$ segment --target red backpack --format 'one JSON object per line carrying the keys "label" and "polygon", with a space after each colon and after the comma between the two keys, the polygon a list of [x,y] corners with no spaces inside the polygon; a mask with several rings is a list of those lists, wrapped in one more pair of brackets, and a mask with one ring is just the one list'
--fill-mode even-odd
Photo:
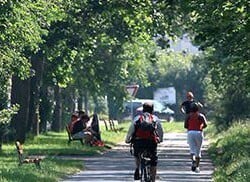
{"label": "red backpack", "polygon": [[143,113],[135,123],[135,138],[144,139],[154,140],[156,142],[157,137],[156,132],[156,121],[154,121],[153,115],[148,113]]}

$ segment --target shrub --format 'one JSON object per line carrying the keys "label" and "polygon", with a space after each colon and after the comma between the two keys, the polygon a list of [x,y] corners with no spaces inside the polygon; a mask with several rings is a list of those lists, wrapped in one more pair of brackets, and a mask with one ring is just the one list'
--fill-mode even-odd
{"label": "shrub", "polygon": [[243,123],[239,123],[235,124],[227,130],[218,134],[221,135],[217,138],[216,142],[211,145],[209,151],[213,159],[216,166],[216,170],[214,176],[215,181],[235,181],[240,182],[247,181],[250,177],[250,139],[249,141],[250,133],[250,125],[248,121]]}
{"label": "shrub", "polygon": [[4,109],[0,111],[0,151],[2,148],[2,144],[4,136],[8,134],[10,130],[9,127],[10,122],[13,115],[16,114],[19,108],[19,106],[17,105],[13,105],[13,106],[7,109]]}

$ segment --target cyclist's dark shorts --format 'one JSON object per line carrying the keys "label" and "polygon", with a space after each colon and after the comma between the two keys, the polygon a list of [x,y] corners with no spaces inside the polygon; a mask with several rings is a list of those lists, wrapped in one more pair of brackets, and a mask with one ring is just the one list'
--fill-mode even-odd
{"label": "cyclist's dark shorts", "polygon": [[133,145],[134,151],[134,156],[136,157],[140,156],[138,154],[142,153],[145,150],[149,151],[149,152],[151,155],[151,166],[157,166],[157,162],[158,158],[157,153],[157,144],[153,141],[149,140],[145,140],[139,139],[140,140],[135,140]]}

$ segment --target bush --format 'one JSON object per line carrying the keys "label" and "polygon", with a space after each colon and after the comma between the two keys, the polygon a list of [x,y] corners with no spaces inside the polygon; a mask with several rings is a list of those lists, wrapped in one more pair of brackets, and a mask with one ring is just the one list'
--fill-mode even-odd
{"label": "bush", "polygon": [[18,105],[14,105],[10,108],[1,110],[0,113],[0,151],[2,148],[2,144],[4,136],[8,134],[10,131],[9,126],[12,116],[17,113],[17,112],[19,108],[19,106]]}
{"label": "bush", "polygon": [[213,160],[215,164],[216,168],[214,175],[214,180],[222,182],[225,181],[234,181],[240,182],[247,181],[250,177],[250,139],[249,141],[250,133],[250,125],[248,121],[243,123],[239,123],[235,124],[227,130],[219,134],[219,136],[216,141],[216,142],[211,145],[209,152],[214,160]]}

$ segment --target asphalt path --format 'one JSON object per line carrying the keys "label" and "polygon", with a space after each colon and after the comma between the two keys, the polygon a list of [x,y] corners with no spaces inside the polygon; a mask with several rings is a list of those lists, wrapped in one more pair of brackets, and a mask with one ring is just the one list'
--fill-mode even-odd
{"label": "asphalt path", "polygon": [[[212,176],[214,168],[210,159],[207,153],[208,142],[205,139],[202,149],[202,158],[200,164],[200,173],[196,173],[191,171],[191,161],[189,155],[189,150],[188,145],[186,141],[186,133],[168,133],[164,135],[164,140],[158,147],[158,154],[157,181],[176,182],[208,182],[213,181]],[[81,181],[98,182],[104,181],[113,182],[126,181],[130,182],[135,180],[133,179],[134,167],[134,159],[131,155],[129,151],[129,144],[121,143],[114,148],[100,155],[89,157],[78,157],[74,159],[78,160],[82,160],[84,164],[85,168],[83,170],[76,174],[69,176],[62,180],[64,182],[77,182]]]}

